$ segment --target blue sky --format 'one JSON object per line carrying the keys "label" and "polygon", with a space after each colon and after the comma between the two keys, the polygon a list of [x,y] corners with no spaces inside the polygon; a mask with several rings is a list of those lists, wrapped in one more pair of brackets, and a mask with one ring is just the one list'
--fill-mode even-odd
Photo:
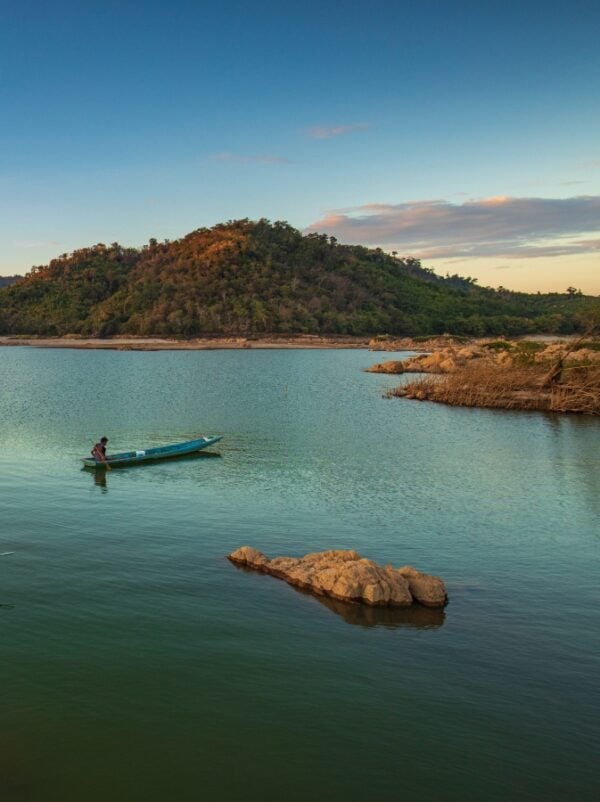
{"label": "blue sky", "polygon": [[139,245],[151,238],[176,238],[195,228],[238,217],[285,219],[301,229],[329,231],[342,241],[363,243],[418,256],[437,270],[478,276],[481,283],[533,290],[564,289],[569,283],[600,294],[600,5],[595,2],[429,2],[227,2],[218,6],[202,2],[36,2],[0,0],[0,274],[22,272],[63,252],[100,241]]}

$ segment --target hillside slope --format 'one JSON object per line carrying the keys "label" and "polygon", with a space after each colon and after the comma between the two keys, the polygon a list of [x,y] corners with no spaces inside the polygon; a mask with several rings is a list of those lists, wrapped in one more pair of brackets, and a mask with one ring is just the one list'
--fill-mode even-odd
{"label": "hillside slope", "polygon": [[48,266],[33,269],[22,281],[0,290],[0,334],[78,334],[104,336],[117,334],[191,336],[204,334],[239,335],[270,333],[377,334],[414,335],[446,332],[460,334],[515,334],[538,331],[569,332],[583,328],[586,314],[598,300],[574,295],[530,295],[478,287],[473,281],[455,276],[441,279],[416,261],[397,259],[378,249],[341,245],[325,235],[304,235],[284,222],[240,220],[193,232],[177,241],[160,243],[153,240],[141,249],[96,245],[53,260]]}

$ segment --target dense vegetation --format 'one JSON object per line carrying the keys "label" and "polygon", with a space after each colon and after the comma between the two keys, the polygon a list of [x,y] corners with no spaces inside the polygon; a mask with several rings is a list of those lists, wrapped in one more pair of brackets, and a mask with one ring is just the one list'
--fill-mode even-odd
{"label": "dense vegetation", "polygon": [[0,333],[53,335],[76,334],[106,336],[115,334],[191,336],[216,334],[231,335],[314,333],[366,335],[384,333],[399,335],[450,333],[473,335],[501,335],[543,331],[567,333],[584,329],[586,317],[598,299],[585,297],[571,288],[566,294],[531,295],[478,287],[474,281],[456,276],[439,277],[412,259],[399,259],[379,249],[342,245],[328,235],[303,234],[283,222],[241,220],[198,230],[175,242],[152,240],[141,249],[99,244],[55,259],[47,266],[34,268],[24,279],[0,290]]}

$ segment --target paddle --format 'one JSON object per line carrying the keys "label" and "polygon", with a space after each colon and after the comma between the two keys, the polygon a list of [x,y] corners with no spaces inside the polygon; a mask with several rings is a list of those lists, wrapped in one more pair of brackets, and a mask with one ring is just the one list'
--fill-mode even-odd
{"label": "paddle", "polygon": [[94,447],[94,454],[99,457],[102,462],[104,463],[107,470],[112,470],[111,467],[102,452]]}

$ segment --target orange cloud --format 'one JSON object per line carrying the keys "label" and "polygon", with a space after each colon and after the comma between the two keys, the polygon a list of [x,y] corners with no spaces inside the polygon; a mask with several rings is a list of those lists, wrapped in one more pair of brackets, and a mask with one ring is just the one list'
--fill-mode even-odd
{"label": "orange cloud", "polygon": [[443,200],[414,201],[398,204],[371,203],[350,209],[332,210],[305,231],[324,231],[345,242],[393,248],[404,254],[428,259],[462,257],[467,258],[489,256],[506,258],[563,255],[574,253],[590,253],[598,250],[600,226],[600,196],[581,196],[563,199],[496,197],[456,204]]}

